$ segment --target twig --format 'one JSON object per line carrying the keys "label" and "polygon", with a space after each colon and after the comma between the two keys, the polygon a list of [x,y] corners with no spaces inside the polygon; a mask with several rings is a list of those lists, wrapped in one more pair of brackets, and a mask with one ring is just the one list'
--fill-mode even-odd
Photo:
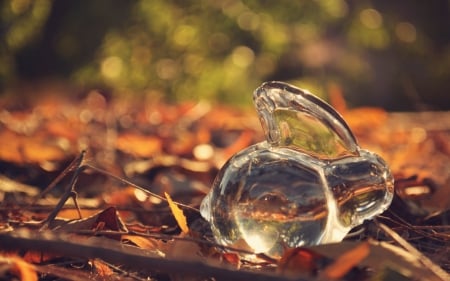
{"label": "twig", "polygon": [[[146,193],[150,195],[163,201],[167,202],[167,199],[164,197],[152,192],[147,189],[136,184],[124,178],[115,175],[107,171],[89,164],[84,164],[83,166],[84,168],[88,168],[105,175],[115,179],[116,180],[125,184],[129,185]],[[177,205],[183,208],[192,210],[197,212],[197,214],[200,210],[196,208],[188,205],[176,202],[173,202]]]}
{"label": "twig", "polygon": [[[72,198],[77,211],[80,218],[82,218],[81,212],[77,200],[77,194],[75,187],[80,173],[89,168],[99,173],[103,174],[123,183],[127,184],[161,200],[167,202],[166,198],[150,191],[130,181],[115,175],[107,171],[84,162],[86,151],[82,151],[79,156],[72,161],[66,169],[54,179],[34,201],[32,205],[34,205],[37,200],[41,198],[57,185],[56,184],[71,172],[74,171],[70,181],[63,195],[56,206],[48,216],[42,223],[41,230],[47,229],[49,225],[55,218],[69,198]],[[191,206],[176,202],[173,202],[178,206],[198,212],[200,210]]]}
{"label": "twig", "polygon": [[78,180],[79,174],[84,170],[84,166],[82,165],[86,152],[87,151],[82,151],[78,157],[54,180],[43,192],[45,194],[49,190],[66,175],[71,171],[75,170],[72,176],[69,184],[66,189],[66,190],[56,206],[48,216],[42,225],[41,230],[47,229],[49,224],[53,221],[61,209],[70,197],[73,199],[75,206],[78,212],[79,217],[82,218],[81,212],[77,202],[77,194],[75,190],[75,186]]}
{"label": "twig", "polygon": [[396,224],[407,229],[408,230],[413,232],[424,237],[437,241],[442,242],[446,240],[449,240],[450,236],[443,233],[430,233],[425,230],[430,230],[443,229],[444,232],[446,229],[450,229],[450,226],[446,225],[426,226],[416,226],[409,223],[395,213],[391,211],[391,215],[395,217],[395,219],[388,217],[379,217],[385,220],[386,220]]}
{"label": "twig", "polygon": [[35,205],[37,201],[42,198],[55,187],[58,182],[59,182],[71,172],[74,170],[79,168],[81,163],[80,160],[83,160],[79,158],[84,158],[85,151],[82,151],[80,155],[73,160],[53,181],[34,199],[31,205]]}
{"label": "twig", "polygon": [[185,241],[219,248],[220,249],[248,255],[258,255],[261,259],[275,263],[276,261],[272,259],[261,254],[255,254],[254,252],[242,249],[235,248],[230,246],[226,246],[210,241],[189,236],[177,236],[159,233],[144,233],[133,231],[124,232],[111,230],[104,230],[100,231],[92,230],[77,230],[73,231],[70,231],[70,233],[85,235],[100,235],[109,236],[107,235],[118,236],[125,234],[157,239],[166,240],[172,240]]}
{"label": "twig", "polygon": [[120,267],[110,263],[106,262],[102,260],[102,262],[109,266],[111,268],[115,271],[122,275],[123,276],[129,277],[135,280],[142,281],[148,281],[148,279],[146,277],[145,279],[140,277],[135,274],[128,272]]}
{"label": "twig", "polygon": [[413,255],[417,257],[420,262],[426,267],[430,269],[436,276],[443,280],[450,280],[450,275],[446,273],[443,269],[438,266],[404,239],[396,232],[391,229],[386,225],[382,223],[377,220],[373,220],[381,230],[382,230],[393,239],[401,246],[408,251]]}
{"label": "twig", "polygon": [[[0,233],[0,248],[7,250],[30,250],[52,252],[76,257],[91,258],[99,258],[110,263],[119,264],[137,270],[152,270],[160,272],[173,273],[179,274],[183,276],[187,275],[209,277],[213,276],[218,280],[237,280],[286,281],[293,280],[287,277],[265,272],[256,272],[245,270],[239,270],[227,266],[215,264],[206,260],[198,259],[183,260],[170,258],[163,258],[152,255],[149,251],[139,249],[139,248],[128,246],[112,240],[104,240],[96,238],[84,239],[77,240],[75,236],[62,233],[57,234],[48,231],[38,232],[40,233],[32,232],[22,229],[14,232],[6,233]],[[303,281],[312,281],[316,279],[307,279],[297,278],[294,280]]]}

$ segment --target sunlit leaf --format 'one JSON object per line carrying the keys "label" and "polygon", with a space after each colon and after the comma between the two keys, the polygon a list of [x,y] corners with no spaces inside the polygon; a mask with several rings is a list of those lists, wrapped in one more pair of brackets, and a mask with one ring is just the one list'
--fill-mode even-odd
{"label": "sunlit leaf", "polygon": [[25,281],[35,281],[39,280],[37,274],[33,265],[25,261],[19,257],[13,256],[0,256],[0,262],[3,264],[7,264],[9,268],[8,268],[12,274],[20,278],[20,280]]}
{"label": "sunlit leaf", "polygon": [[319,269],[323,267],[323,265],[329,261],[329,259],[322,255],[310,249],[304,248],[294,248],[286,251],[281,258],[278,263],[278,271],[284,275],[297,276],[301,274],[308,275],[312,275],[316,274]]}
{"label": "sunlit leaf", "polygon": [[345,275],[354,267],[359,265],[363,259],[369,255],[370,251],[370,243],[364,242],[352,249],[344,253],[335,261],[330,265],[326,267],[323,273],[327,278],[333,279],[337,279],[341,278]]}
{"label": "sunlit leaf", "polygon": [[183,212],[173,201],[168,193],[164,193],[166,198],[173,215],[175,218],[179,226],[183,233],[188,233],[189,231],[188,225],[187,224],[187,220]]}
{"label": "sunlit leaf", "polygon": [[92,261],[93,267],[94,267],[97,274],[101,277],[106,278],[112,275],[113,275],[114,271],[111,269],[112,268],[102,261],[98,259],[93,259]]}
{"label": "sunlit leaf", "polygon": [[118,149],[124,152],[140,157],[153,157],[161,151],[162,145],[161,139],[157,137],[153,136],[147,136],[139,134],[125,133],[127,134],[122,134],[117,138],[116,145]]}
{"label": "sunlit leaf", "polygon": [[[80,218],[67,220],[63,219],[56,220],[50,224],[51,228],[57,228],[60,230],[68,231],[85,230],[110,230],[126,232],[127,230],[125,223],[121,219],[117,210],[115,207],[110,207],[85,218]],[[77,214],[79,213],[72,211],[73,215]]]}

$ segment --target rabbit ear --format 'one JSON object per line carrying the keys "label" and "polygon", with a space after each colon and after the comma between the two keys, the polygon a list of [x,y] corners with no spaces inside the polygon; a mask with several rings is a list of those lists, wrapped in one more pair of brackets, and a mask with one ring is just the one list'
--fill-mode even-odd
{"label": "rabbit ear", "polygon": [[282,82],[266,82],[256,89],[253,96],[254,102],[260,118],[268,142],[273,146],[286,147],[304,152],[321,159],[336,159],[348,156],[357,156],[359,149],[355,138],[349,127],[339,113],[334,110],[330,105],[312,94],[306,91]]}

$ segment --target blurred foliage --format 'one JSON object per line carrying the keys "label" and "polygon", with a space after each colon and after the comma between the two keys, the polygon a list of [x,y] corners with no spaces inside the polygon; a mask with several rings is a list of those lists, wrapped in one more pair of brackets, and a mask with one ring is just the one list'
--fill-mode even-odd
{"label": "blurred foliage", "polygon": [[117,1],[11,0],[1,2],[0,35],[0,85],[3,90],[30,80],[53,79],[64,80],[86,87],[103,87],[112,89],[116,93],[154,94],[175,101],[186,99],[209,99],[238,104],[249,103],[252,91],[263,81],[276,79],[287,81],[306,88],[323,97],[327,96],[330,88],[340,88],[353,105],[373,105],[393,109],[450,109],[448,78],[450,74],[450,16],[448,0],[375,1],[337,0],[294,1],[214,0],[150,0]]}

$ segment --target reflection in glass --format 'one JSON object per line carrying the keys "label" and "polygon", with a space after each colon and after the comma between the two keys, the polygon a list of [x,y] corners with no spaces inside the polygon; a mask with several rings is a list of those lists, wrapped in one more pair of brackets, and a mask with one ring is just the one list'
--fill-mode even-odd
{"label": "reflection in glass", "polygon": [[351,228],[383,212],[389,205],[393,196],[393,179],[386,164],[379,156],[359,148],[353,135],[348,126],[339,114],[330,106],[310,93],[281,82],[267,82],[257,89],[254,94],[254,100],[267,140],[251,146],[229,159],[217,176],[210,192],[204,199],[201,206],[201,214],[211,224],[211,228],[218,243],[268,255],[275,258],[280,258],[286,248],[341,241]]}

